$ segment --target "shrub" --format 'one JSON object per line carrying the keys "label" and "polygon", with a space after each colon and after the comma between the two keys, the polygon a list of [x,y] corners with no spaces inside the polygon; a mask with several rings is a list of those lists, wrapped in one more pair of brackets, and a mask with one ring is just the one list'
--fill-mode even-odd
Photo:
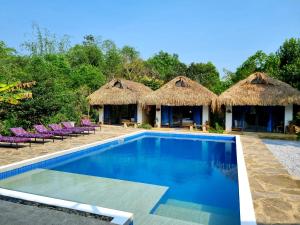
{"label": "shrub", "polygon": [[4,120],[0,122],[0,133],[3,135],[10,135],[11,131],[10,133],[10,128],[15,127],[19,126],[18,125],[17,123],[17,119],[13,114],[11,117]]}
{"label": "shrub", "polygon": [[138,127],[138,128],[147,129],[152,129],[152,126],[151,125],[146,123],[146,125],[144,122],[142,125],[141,123]]}
{"label": "shrub", "polygon": [[208,131],[210,133],[224,133],[224,130],[222,126],[221,126],[217,123],[215,123],[215,127],[211,127]]}
{"label": "shrub", "polygon": [[49,124],[55,123],[59,123],[64,121],[68,121],[68,118],[65,114],[61,113],[57,113],[57,114],[49,118],[48,123]]}

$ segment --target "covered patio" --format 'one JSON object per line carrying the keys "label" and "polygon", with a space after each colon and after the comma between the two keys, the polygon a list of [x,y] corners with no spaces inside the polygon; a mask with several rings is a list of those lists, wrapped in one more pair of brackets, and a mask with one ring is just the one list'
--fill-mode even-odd
{"label": "covered patio", "polygon": [[213,99],[217,97],[216,95],[200,84],[184,76],[178,76],[164,85],[159,89],[149,94],[143,98],[141,102],[144,105],[156,107],[156,114],[155,123],[157,127],[188,127],[193,126],[200,127],[209,121],[209,107]]}
{"label": "covered patio", "polygon": [[284,114],[285,108],[282,106],[232,106],[232,119],[233,121],[232,130],[238,130],[240,129],[244,131],[263,132],[269,132],[284,133]]}
{"label": "covered patio", "polygon": [[129,104],[127,105],[104,105],[104,114],[103,123],[106,124],[122,124],[124,121],[137,122],[137,104]]}
{"label": "covered patio", "polygon": [[187,127],[192,126],[195,124],[199,127],[202,123],[202,106],[162,106],[161,109],[161,126],[170,127]]}
{"label": "covered patio", "polygon": [[139,103],[140,98],[147,94],[153,92],[150,88],[140,83],[122,79],[114,79],[103,86],[88,97],[90,105],[97,108],[99,111],[99,122],[103,124],[121,125],[125,123],[130,124],[144,123],[147,119],[147,112],[143,109]]}
{"label": "covered patio", "polygon": [[213,104],[215,110],[221,109],[223,105],[226,107],[225,118],[225,125],[226,131],[242,131],[265,132],[283,133],[288,125],[293,119],[293,104],[300,104],[300,91],[281,81],[270,77],[264,73],[256,72],[245,79],[239,82],[221,94]]}

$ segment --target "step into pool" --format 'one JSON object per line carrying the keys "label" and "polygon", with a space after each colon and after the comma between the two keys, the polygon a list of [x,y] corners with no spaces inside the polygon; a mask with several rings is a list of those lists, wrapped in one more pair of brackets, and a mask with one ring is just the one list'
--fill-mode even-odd
{"label": "step into pool", "polygon": [[234,136],[223,136],[180,134],[153,132],[145,132],[115,140],[29,165],[19,169],[0,173],[0,187],[6,189],[77,202],[131,212],[134,216],[134,224],[141,225],[165,224],[176,225],[198,224],[205,225],[240,225],[240,209],[236,141]]}

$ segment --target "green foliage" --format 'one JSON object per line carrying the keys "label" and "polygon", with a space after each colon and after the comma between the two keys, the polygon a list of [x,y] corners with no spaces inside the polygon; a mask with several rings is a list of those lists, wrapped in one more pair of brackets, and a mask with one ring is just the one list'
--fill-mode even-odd
{"label": "green foliage", "polygon": [[294,87],[299,89],[300,91],[300,38],[296,39],[295,38],[291,38],[291,39],[285,41],[283,44],[276,53],[279,58],[279,69],[278,78],[288,83]]}
{"label": "green foliage", "polygon": [[208,131],[210,132],[208,133],[222,133],[220,134],[224,133],[224,130],[222,126],[221,126],[217,123],[215,123],[215,127],[211,127]]}
{"label": "green foliage", "polygon": [[279,69],[280,59],[277,54],[271,53],[268,57],[265,64],[265,68],[263,72],[265,72],[271,76],[278,78],[279,76],[279,71],[280,71]]}
{"label": "green foliage", "polygon": [[28,91],[25,90],[25,88],[28,88],[34,85],[36,83],[34,82],[27,83],[13,82],[15,83],[8,84],[0,83],[0,104],[2,103],[6,103],[14,105],[20,104],[20,100],[28,99],[32,97],[32,93]]}
{"label": "green foliage", "polygon": [[115,44],[115,43],[110,40],[105,40],[102,45],[102,49],[103,49],[105,55],[104,58],[105,65],[104,69],[104,73],[107,77],[109,81],[110,80],[115,77],[119,77],[121,76],[122,68],[122,63],[123,61],[122,56],[120,53],[120,51]]}
{"label": "green foliage", "polygon": [[198,82],[212,91],[216,93],[220,93],[222,89],[221,88],[221,83],[220,79],[219,74],[215,66],[210,62],[206,63],[191,63],[186,72],[187,77],[188,77]]}
{"label": "green foliage", "polygon": [[67,52],[67,56],[69,61],[72,66],[78,66],[84,64],[88,64],[99,68],[104,67],[104,55],[99,45],[98,41],[96,41],[96,38],[91,35],[89,35],[84,37],[84,40],[82,45],[78,44],[73,47]]}
{"label": "green foliage", "polygon": [[92,91],[94,91],[100,87],[106,82],[106,78],[99,69],[99,68],[89,64],[84,64],[77,67],[71,72],[70,77],[71,86],[76,89],[77,88],[83,85],[85,85]]}
{"label": "green foliage", "polygon": [[[11,114],[10,117],[2,121],[0,121],[0,133],[4,135],[10,135],[10,133],[11,133],[9,129],[12,127],[17,127],[18,123],[18,122],[17,118],[15,114]],[[1,112],[0,114],[1,116]]]}
{"label": "green foliage", "polygon": [[8,56],[11,56],[16,53],[15,49],[11,48],[8,48],[4,42],[2,41],[0,41],[0,58],[2,59]]}
{"label": "green foliage", "polygon": [[266,69],[266,64],[268,57],[263,51],[257,51],[254,55],[250,56],[240,67],[238,67],[235,73],[232,77],[233,84],[239,81],[240,80],[244,79],[254,72],[264,72]]}
{"label": "green foliage", "polygon": [[66,52],[69,47],[70,43],[69,38],[67,35],[63,36],[60,40],[58,40],[55,34],[51,34],[47,29],[41,29],[37,24],[33,24],[32,27],[32,35],[30,39],[26,41],[21,45],[25,48],[24,49],[28,51],[30,55],[42,55],[51,54],[62,53]]}
{"label": "green foliage", "polygon": [[226,90],[235,83],[233,83],[233,78],[235,75],[235,73],[226,69],[223,69],[224,75],[221,80],[222,88],[224,90],[220,91],[222,92]]}
{"label": "green foliage", "polygon": [[181,75],[185,75],[185,74],[187,67],[184,63],[180,62],[179,57],[177,54],[172,54],[172,55],[166,52],[160,51],[160,52],[147,60],[147,62],[148,66],[152,69],[158,74],[159,74],[159,78],[162,80],[168,81],[177,76]]}
{"label": "green foliage", "polygon": [[120,52],[122,56],[123,60],[123,63],[128,63],[132,62],[137,59],[139,58],[139,52],[133,48],[134,47],[128,46],[127,45],[123,47]]}
{"label": "green foliage", "polygon": [[146,123],[146,125],[144,122],[142,125],[141,123],[138,127],[138,128],[147,129],[152,129],[152,126],[151,125]]}
{"label": "green foliage", "polygon": [[152,90],[156,90],[160,88],[164,83],[164,81],[156,78],[152,78],[147,76],[141,76],[143,77],[138,77],[137,80],[138,82],[142,83],[147,86],[151,88]]}
{"label": "green foliage", "polygon": [[272,53],[268,55],[261,51],[257,51],[254,55],[250,56],[240,67],[238,67],[235,73],[230,73],[230,76],[227,77],[228,84],[233,84],[245,78],[251,74],[255,72],[265,72],[271,76],[283,81],[300,90],[300,39],[292,38],[285,41],[276,53]]}

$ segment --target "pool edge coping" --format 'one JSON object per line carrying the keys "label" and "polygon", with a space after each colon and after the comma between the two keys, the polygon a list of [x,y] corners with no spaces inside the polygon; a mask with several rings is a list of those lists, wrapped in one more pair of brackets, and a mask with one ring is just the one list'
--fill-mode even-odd
{"label": "pool edge coping", "polygon": [[239,191],[240,213],[241,225],[257,225],[256,220],[255,212],[254,208],[252,195],[250,187],[249,179],[248,175],[247,170],[242,143],[240,137],[240,135],[235,135],[236,141],[236,152],[237,156],[238,174]]}
{"label": "pool edge coping", "polygon": [[116,137],[110,138],[104,140],[93,142],[88,144],[80,145],[80,146],[67,149],[64,150],[51,153],[40,156],[35,157],[30,159],[26,159],[21,161],[9,164],[2,166],[0,166],[0,173],[19,168],[25,166],[42,161],[46,160],[65,155],[66,154],[72,153],[83,150],[83,149],[111,142],[117,140],[135,135],[142,133],[144,133],[144,131],[139,131],[128,134],[122,135]]}
{"label": "pool edge coping", "polygon": [[[236,142],[236,146],[238,175],[239,197],[240,207],[240,215],[241,225],[257,225],[256,220],[252,196],[250,188],[249,180],[241,140],[239,135],[225,134],[203,133],[184,132],[176,131],[170,131],[148,130],[141,130],[123,135],[99,141],[60,151],[40,156],[14,163],[6,165],[0,167],[0,173],[8,171],[22,167],[28,165],[46,160],[65,155],[65,154],[72,153],[83,150],[83,149],[103,144],[122,139],[136,135],[146,133],[166,133],[175,134],[201,136],[205,135],[208,136],[221,136],[234,137]],[[14,191],[16,195],[21,196],[28,193],[18,192]],[[118,212],[131,214],[130,220],[132,221],[133,217],[133,213],[120,211]],[[0,194],[4,192],[9,190],[0,188]],[[115,212],[119,210],[102,208],[106,210],[111,210]],[[40,198],[45,196],[33,195]],[[96,207],[103,208],[98,206],[91,206]],[[61,200],[60,198],[55,200]],[[49,198],[54,200],[54,198]]]}
{"label": "pool edge coping", "polygon": [[0,188],[0,195],[23,200],[40,203],[46,205],[58,207],[72,209],[76,211],[80,211],[103,216],[112,217],[113,219],[107,223],[112,223],[118,225],[128,225],[132,224],[133,218],[133,213],[118,210],[92,205],[75,202],[67,200],[60,199],[54,198],[38,195],[17,191],[10,190],[2,188]]}

